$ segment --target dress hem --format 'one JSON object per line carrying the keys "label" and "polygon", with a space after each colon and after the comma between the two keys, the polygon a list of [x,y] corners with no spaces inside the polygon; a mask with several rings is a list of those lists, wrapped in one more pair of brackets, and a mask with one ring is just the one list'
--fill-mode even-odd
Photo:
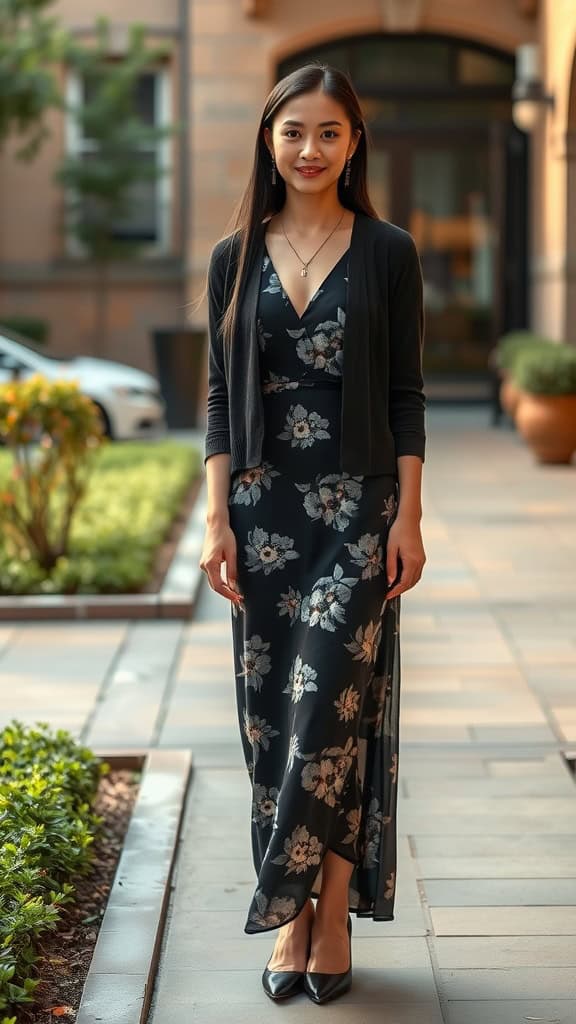
{"label": "dress hem", "polygon": [[[304,908],[306,902],[310,899],[319,899],[319,894],[312,892],[314,884],[323,865],[326,856],[328,852],[332,852],[339,856],[342,856],[329,845],[323,851],[319,865],[313,880],[301,905],[293,915],[278,923],[267,927],[257,927],[249,928],[247,921],[244,927],[245,934],[257,934],[264,932],[272,931],[284,926],[297,918]],[[393,912],[387,916],[382,916],[370,910],[359,910],[355,907],[352,907],[349,902],[348,913],[354,914],[358,917],[370,918],[376,921],[394,921],[394,916]],[[345,857],[341,858],[354,866],[352,867],[357,867],[359,863],[357,859],[353,861]]]}

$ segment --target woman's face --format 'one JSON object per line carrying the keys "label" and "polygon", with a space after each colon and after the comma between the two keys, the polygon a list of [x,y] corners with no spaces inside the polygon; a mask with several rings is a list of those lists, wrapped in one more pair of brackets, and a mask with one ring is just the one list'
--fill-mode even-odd
{"label": "woman's face", "polygon": [[[305,193],[319,192],[336,183],[345,166],[346,160],[355,152],[360,132],[353,135],[350,123],[344,109],[339,103],[319,89],[288,100],[275,115],[271,133],[267,126],[264,130],[266,145],[275,159],[278,173],[284,179],[286,186]],[[306,174],[306,169],[315,172]]]}

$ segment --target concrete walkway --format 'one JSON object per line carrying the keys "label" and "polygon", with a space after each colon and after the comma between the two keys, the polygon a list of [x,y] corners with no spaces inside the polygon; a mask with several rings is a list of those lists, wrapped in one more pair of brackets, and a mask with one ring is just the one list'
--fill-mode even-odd
{"label": "concrete walkway", "polygon": [[254,882],[249,840],[249,784],[241,756],[233,688],[228,605],[206,589],[194,623],[107,623],[0,626],[0,723],[15,714],[28,720],[41,717],[70,728],[92,745],[127,747],[144,744],[192,747],[195,765],[160,968],[149,1024],[266,1024],[272,1017],[307,1024],[328,1013],[331,1022],[366,1024],[524,1024],[527,1020],[576,1024],[576,787],[564,754],[576,754],[576,467],[539,467],[510,427],[490,428],[487,410],[434,410],[428,412],[428,452],[425,469],[423,536],[428,559],[421,582],[402,599],[402,676],[398,884],[395,922],[377,924],[353,918],[354,986],[325,1012],[300,995],[284,1006],[273,1006],[261,990],[260,977],[275,935],[246,936],[242,929]]}

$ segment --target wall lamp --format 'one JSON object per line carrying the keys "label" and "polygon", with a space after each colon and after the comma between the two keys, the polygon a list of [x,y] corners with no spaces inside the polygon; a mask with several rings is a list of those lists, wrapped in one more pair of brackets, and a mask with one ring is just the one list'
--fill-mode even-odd
{"label": "wall lamp", "polygon": [[524,44],[516,48],[516,76],[512,90],[512,117],[515,124],[522,131],[528,133],[533,132],[539,122],[543,108],[547,106],[553,109],[554,105],[554,96],[546,94],[540,77],[539,60],[539,47],[535,44]]}

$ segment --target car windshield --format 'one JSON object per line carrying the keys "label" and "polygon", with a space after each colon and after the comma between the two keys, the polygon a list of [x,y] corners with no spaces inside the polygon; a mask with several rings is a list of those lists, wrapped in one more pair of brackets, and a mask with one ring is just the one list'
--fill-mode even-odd
{"label": "car windshield", "polygon": [[[19,335],[6,333],[5,328],[0,337],[0,344],[5,341],[7,349],[16,354],[19,349],[23,349],[35,355],[40,356],[44,359],[55,361],[61,361],[64,357],[53,352],[49,353],[45,351],[41,345],[37,345],[27,340],[25,340]],[[22,351],[20,354],[25,355]]]}

